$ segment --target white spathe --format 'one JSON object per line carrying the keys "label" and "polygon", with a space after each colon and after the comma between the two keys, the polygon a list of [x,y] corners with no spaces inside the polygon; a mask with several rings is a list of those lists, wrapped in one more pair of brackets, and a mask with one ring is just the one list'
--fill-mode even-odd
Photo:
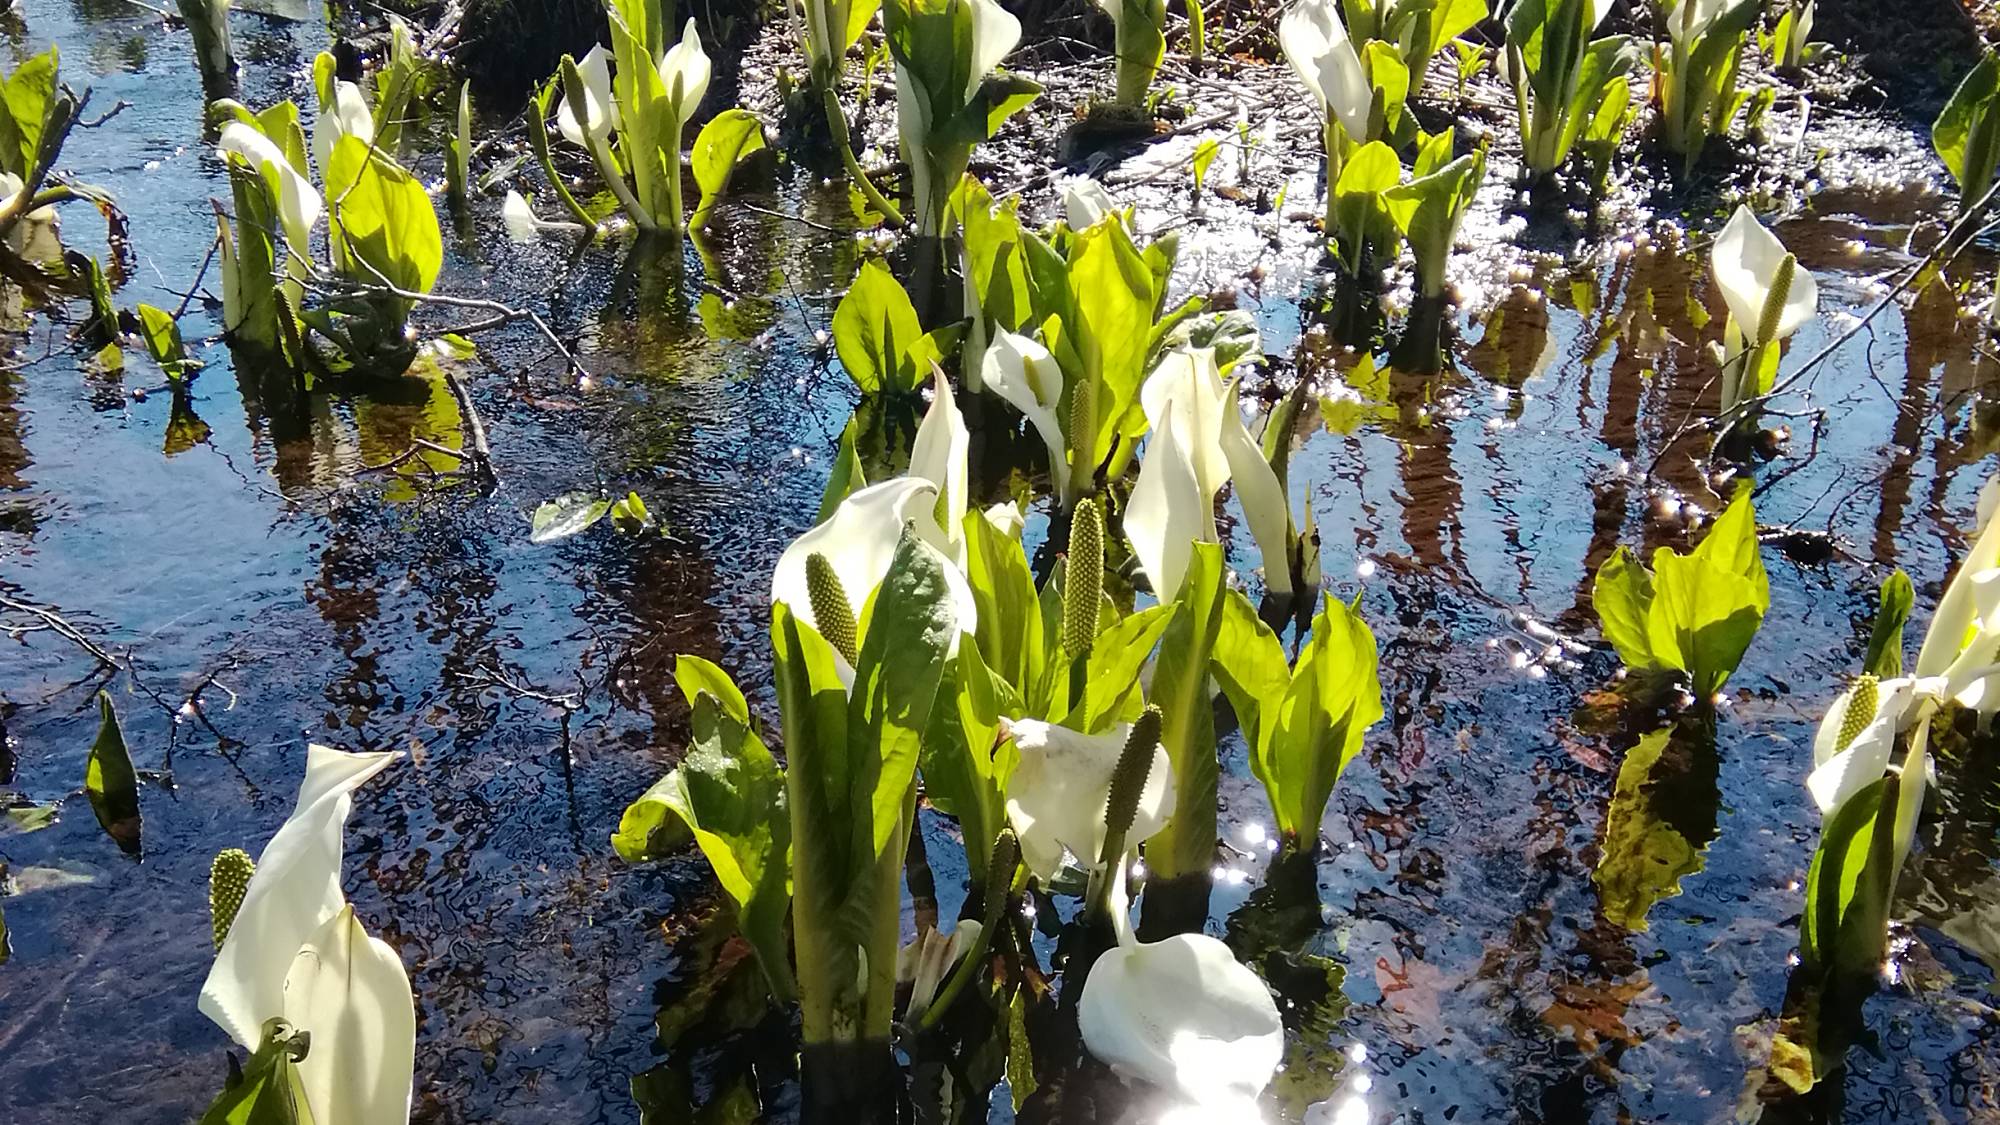
{"label": "white spathe", "polygon": [[[1086,734],[1037,719],[1009,719],[1004,725],[1021,758],[1008,788],[1007,813],[1019,840],[1024,863],[1043,880],[1052,879],[1061,868],[1066,851],[1085,869],[1097,865],[1107,832],[1105,819],[1111,781],[1132,728],[1125,723],[1101,734]],[[1148,838],[1163,828],[1173,812],[1174,794],[1171,765],[1165,749],[1157,745],[1127,838],[1136,841]]]}
{"label": "white spathe", "polygon": [[1136,482],[1130,496],[1121,525],[1159,601],[1174,600],[1190,563],[1193,542],[1215,540],[1212,495],[1204,492],[1187,446],[1178,433],[1177,419],[1171,412],[1158,423],[1147,443]]}
{"label": "white spathe", "polygon": [[911,449],[908,476],[930,481],[943,499],[943,526],[948,556],[962,568],[964,560],[963,520],[968,508],[968,479],[969,431],[958,407],[949,380],[940,369],[933,365],[933,399],[919,427]]}
{"label": "white spathe", "polygon": [[273,185],[287,242],[293,253],[303,256],[308,255],[310,231],[323,213],[323,199],[313,184],[286,156],[283,150],[262,131],[244,121],[231,121],[223,126],[218,141],[218,151],[236,156],[262,175]]}
{"label": "white spathe", "polygon": [[557,104],[555,118],[559,133],[572,143],[582,147],[590,147],[587,141],[603,142],[619,127],[618,110],[613,96],[610,72],[610,53],[598,43],[577,64],[585,98],[585,110],[581,123],[566,94]]}
{"label": "white spathe", "polygon": [[335,79],[332,105],[323,105],[315,122],[313,136],[314,156],[323,177],[329,168],[333,151],[341,137],[354,136],[366,144],[372,144],[374,136],[374,120],[361,88],[356,83]]}
{"label": "white spathe", "polygon": [[1668,29],[1673,42],[1680,49],[1687,50],[1702,36],[1723,12],[1730,0],[1681,0],[1680,5],[1667,16]]}
{"label": "white spathe", "polygon": [[[939,486],[927,479],[906,475],[870,485],[849,495],[824,522],[795,539],[781,555],[772,579],[772,602],[787,604],[795,616],[817,629],[807,581],[807,560],[814,552],[824,555],[840,582],[858,623],[867,600],[889,571],[904,526],[911,523],[924,541],[949,557],[949,544],[935,518]],[[944,566],[946,584],[960,632],[972,632],[978,615],[970,588],[956,566]]]}
{"label": "white spathe", "polygon": [[1210,1121],[1241,1121],[1242,1108],[1264,1091],[1283,1056],[1283,1027],[1277,1007],[1262,979],[1237,961],[1223,942],[1203,934],[1183,934],[1143,945],[1126,940],[1092,964],[1078,1006],[1078,1027],[1087,1050],[1121,1074],[1155,1085],[1199,1106],[1231,1111],[1207,1116]]}
{"label": "white spathe", "polygon": [[1943,680],[1904,677],[1881,681],[1877,686],[1876,713],[1844,748],[1838,747],[1838,738],[1856,694],[1851,688],[1835,699],[1817,731],[1814,746],[1815,767],[1806,784],[1822,814],[1829,815],[1855,793],[1882,777],[1888,766],[1898,733],[1914,716],[1914,704],[1921,699],[1935,699]]}
{"label": "white spathe", "polygon": [[1069,472],[1067,442],[1059,412],[1064,376],[1054,356],[1038,340],[999,329],[980,360],[984,387],[994,392],[1020,412],[1040,436],[1047,449],[1055,495],[1067,497]]}
{"label": "white spathe", "polygon": [[504,198],[501,210],[503,221],[510,239],[518,243],[533,242],[543,227],[542,221],[535,216],[529,204],[519,191],[510,189]]}
{"label": "white spathe", "polygon": [[294,956],[284,981],[283,1018],[296,1029],[310,1033],[309,1051],[297,1067],[315,1121],[396,1124],[408,1121],[412,1087],[415,1028],[414,1000],[407,974],[395,948],[365,932],[350,906],[344,905],[306,940]]}
{"label": "white spathe", "polygon": [[1353,141],[1366,141],[1374,95],[1358,54],[1341,17],[1338,0],[1302,0],[1286,11],[1279,24],[1279,43],[1287,61],[1321,107],[1322,114],[1338,121]]}
{"label": "white spathe", "polygon": [[352,753],[313,744],[308,750],[306,772],[295,809],[263,850],[232,925],[200,993],[198,1008],[240,1044],[253,1050],[259,1046],[263,1022],[284,1013],[286,980],[297,954],[312,935],[346,907],[341,881],[345,826],[355,789],[402,757],[401,752]]}
{"label": "white spathe", "polygon": [[2000,566],[2000,520],[1988,520],[1979,532],[1973,546],[1961,562],[1958,572],[1947,586],[1934,612],[1914,668],[1917,676],[1944,675],[1976,641],[1979,623],[1992,615],[1992,608],[1980,605],[1982,595],[1991,598],[1992,585],[1986,576]]}
{"label": "white spathe", "polygon": [[1755,338],[1762,330],[1764,310],[1788,251],[1775,235],[1762,225],[1747,207],[1739,206],[1716,240],[1711,253],[1711,271],[1737,325],[1753,345],[1764,346],[1789,337],[1817,310],[1818,285],[1804,265],[1797,266],[1773,335],[1768,339]]}
{"label": "white spathe", "polygon": [[[658,71],[675,120],[679,122],[686,122],[704,98],[712,76],[712,64],[701,43],[695,22],[691,17],[686,23],[679,41],[664,53],[658,65]],[[678,137],[670,137],[667,142],[678,148]]]}
{"label": "white spathe", "polygon": [[1066,224],[1072,231],[1082,231],[1094,226],[1108,216],[1118,213],[1119,208],[1104,186],[1093,178],[1079,176],[1068,179],[1064,184],[1061,192]]}
{"label": "white spathe", "polygon": [[1020,20],[994,0],[967,0],[972,18],[972,52],[963,99],[966,104],[970,104],[985,78],[997,69],[1000,63],[1019,43],[1022,33]]}
{"label": "white spathe", "polygon": [[1266,587],[1274,594],[1291,594],[1293,587],[1290,560],[1292,526],[1286,489],[1257,442],[1250,435],[1242,417],[1240,405],[1240,381],[1232,379],[1223,412],[1220,441],[1234,484],[1234,492],[1263,558]]}

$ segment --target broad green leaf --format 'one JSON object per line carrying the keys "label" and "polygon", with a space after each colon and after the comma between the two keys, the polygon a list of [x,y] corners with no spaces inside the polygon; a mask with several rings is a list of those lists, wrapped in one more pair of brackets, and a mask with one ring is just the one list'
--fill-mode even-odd
{"label": "broad green leaf", "polygon": [[226,1088],[204,1112],[196,1125],[315,1125],[305,1090],[287,1043],[268,1038],[245,1065],[238,1081]]}
{"label": "broad green leaf", "polygon": [[698,656],[686,653],[677,655],[674,671],[676,683],[691,707],[704,694],[715,697],[724,715],[741,724],[748,725],[750,721],[747,702],[740,689],[726,671],[712,662]]}
{"label": "broad green leaf", "polygon": [[1448,258],[1460,225],[1485,175],[1484,150],[1456,159],[1435,172],[1382,193],[1383,203],[1410,245],[1416,260],[1416,272],[1426,296],[1442,294]]}
{"label": "broad green leaf", "polygon": [[1162,354],[1180,347],[1205,348],[1213,350],[1219,373],[1226,377],[1237,364],[1247,359],[1260,359],[1263,354],[1261,334],[1252,315],[1240,308],[1219,312],[1199,314],[1178,321],[1162,338],[1158,350]]}
{"label": "broad green leaf", "polygon": [[[686,823],[723,888],[737,905],[740,929],[755,951],[775,996],[789,997],[794,990],[788,959],[785,924],[789,903],[789,850],[791,823],[786,806],[784,774],[756,734],[727,710],[742,699],[730,684],[731,700],[701,690],[693,701],[691,745],[679,765],[642,800],[657,799]],[[629,840],[623,821],[614,842],[624,856]]]}
{"label": "broad green leaf", "polygon": [[1375,98],[1376,110],[1382,116],[1377,120],[1371,120],[1370,139],[1398,134],[1411,84],[1411,76],[1407,65],[1396,47],[1378,40],[1371,40],[1360,48],[1362,62]]}
{"label": "broad green leaf", "polygon": [[694,839],[692,828],[676,810],[676,802],[683,787],[677,774],[668,773],[626,807],[611,841],[614,851],[623,861],[634,864],[657,861],[676,854]]}
{"label": "broad green leaf", "polygon": [[885,264],[874,258],[863,263],[854,281],[837,306],[831,324],[836,351],[845,370],[865,395],[884,391],[913,392],[922,373],[912,371],[905,357],[924,335],[910,297]]}
{"label": "broad green leaf", "polygon": [[1279,829],[1286,838],[1309,850],[1317,840],[1324,809],[1341,772],[1361,747],[1367,728],[1383,717],[1376,640],[1357,612],[1331,597],[1313,623],[1311,639],[1302,651],[1276,718],[1276,728],[1263,737],[1264,753],[1251,766],[1270,794]]}
{"label": "broad green leaf", "polygon": [[[1558,162],[1566,158],[1578,140],[1603,117],[1612,83],[1631,72],[1638,62],[1638,51],[1627,36],[1611,36],[1591,42],[1579,61],[1574,92],[1566,106],[1556,151]],[[1621,105],[1616,112],[1623,114]]]}
{"label": "broad green leaf", "polygon": [[575,491],[542,503],[533,513],[529,538],[531,543],[544,544],[574,536],[589,528],[609,514],[613,502],[590,491]]}
{"label": "broad green leaf", "polygon": [[1656,553],[1653,566],[1655,595],[1648,619],[1648,642],[1658,662],[1689,674],[1697,699],[1708,699],[1718,692],[1733,672],[1756,633],[1769,604],[1768,580],[1760,559],[1749,487],[1745,484],[1693,554],[1682,556],[1664,548]]}
{"label": "broad green leaf", "polygon": [[1899,568],[1881,584],[1878,609],[1874,618],[1864,668],[1865,672],[1880,679],[1890,679],[1903,675],[1903,632],[1914,603],[1914,589],[1909,576]]}
{"label": "broad green leaf", "polygon": [[1592,598],[1605,638],[1612,643],[1624,663],[1633,668],[1650,668],[1660,663],[1650,645],[1647,625],[1654,596],[1652,577],[1626,547],[1620,546],[1600,568],[1593,585]]}
{"label": "broad green leaf", "polygon": [[1393,218],[1387,208],[1383,194],[1398,185],[1403,169],[1399,158],[1387,144],[1376,140],[1360,147],[1344,163],[1334,186],[1332,212],[1336,229],[1327,233],[1339,242],[1343,256],[1356,266],[1361,249],[1368,242],[1381,242],[1393,232]]}
{"label": "broad green leaf", "polygon": [[966,578],[979,613],[975,636],[985,666],[1019,690],[1031,689],[1042,673],[1045,644],[1040,605],[1022,543],[998,530],[981,512],[968,512],[964,524]]}
{"label": "broad green leaf", "polygon": [[855,668],[847,735],[850,757],[846,815],[853,835],[849,850],[856,879],[889,851],[905,818],[921,737],[938,693],[948,650],[960,631],[943,573],[949,562],[906,527],[889,570],[875,596]]}
{"label": "broad green leaf", "polygon": [[[1278,709],[1290,686],[1291,672],[1281,643],[1242,591],[1231,590],[1227,593],[1211,661],[1211,674],[1227,696],[1255,762],[1266,756],[1264,742],[1275,727]],[[1265,723],[1267,706],[1273,709],[1268,713],[1273,722]]]}
{"label": "broad green leaf", "polygon": [[4,85],[0,85],[0,99],[4,99],[5,112],[0,114],[0,170],[26,180],[33,170],[56,92],[59,55],[53,44],[47,51],[29,58],[5,78]]}
{"label": "broad green leaf", "polygon": [[1065,332],[1072,332],[1085,379],[1080,385],[1091,389],[1092,446],[1087,450],[1072,449],[1072,478],[1087,481],[1107,456],[1125,414],[1136,406],[1157,305],[1155,276],[1116,216],[1106,218],[1089,229],[1072,235],[1068,281],[1075,318],[1064,320]]}
{"label": "broad green leaf", "polygon": [[1711,741],[1673,726],[1648,733],[1624,756],[1606,816],[1601,854],[1592,875],[1606,919],[1633,931],[1646,931],[1648,912],[1658,901],[1681,894],[1681,880],[1704,869],[1706,848],[1715,836],[1720,795],[1718,785],[1719,760]]}
{"label": "broad green leaf", "polygon": [[948,696],[942,696],[933,710],[931,732],[924,741],[921,764],[927,798],[934,807],[959,821],[967,856],[967,869],[973,879],[979,879],[990,864],[990,850],[1005,824],[1005,793],[1018,761],[1017,748],[998,734],[1001,716],[1020,714],[1019,696],[1002,678],[987,668],[977,645],[962,643],[946,681]]}
{"label": "broad green leaf", "polygon": [[1009,331],[1019,331],[1034,311],[1022,239],[1023,231],[1016,213],[1018,198],[1014,197],[999,205],[977,179],[965,175],[951,198],[950,212],[959,227],[968,297],[977,299],[978,311],[995,325]]}
{"label": "broad green leaf", "polygon": [[137,788],[137,777],[108,692],[99,692],[100,727],[91,749],[87,765],[85,785],[90,803],[100,825],[125,853],[137,857],[141,850],[141,818]]}
{"label": "broad green leaf", "polygon": [[443,257],[441,233],[432,201],[420,182],[403,167],[351,134],[337,141],[326,175],[331,247],[337,264],[349,280],[365,285],[389,284],[406,293],[428,294],[437,279]]}
{"label": "broad green leaf", "polygon": [[711,119],[698,133],[691,152],[691,163],[700,194],[700,201],[689,223],[691,229],[703,228],[715,202],[721,197],[733,172],[746,159],[766,147],[763,124],[754,114],[739,108],[730,108]]}
{"label": "broad green leaf", "polygon": [[2000,114],[1995,113],[1994,96],[2000,93],[2000,56],[1989,50],[1959,84],[1932,128],[1933,146],[1961,188],[1961,209],[1975,202],[1992,182],[1996,161],[2000,159]]}
{"label": "broad green leaf", "polygon": [[1152,606],[1125,617],[1097,634],[1087,662],[1084,696],[1077,709],[1056,721],[1058,725],[1089,734],[1101,733],[1118,723],[1134,721],[1144,706],[1140,696],[1140,673],[1159,640],[1172,623],[1180,607],[1175,603]]}
{"label": "broad green leaf", "polygon": [[850,872],[848,698],[837,669],[835,654],[826,639],[781,602],[774,605],[771,632],[775,682],[785,731],[787,798],[792,817],[794,908],[797,974],[806,1041],[832,1035],[837,1012],[849,1009],[842,996],[853,989],[859,972],[859,945],[844,934],[839,920],[852,880]]}
{"label": "broad green leaf", "polygon": [[144,342],[151,357],[171,379],[178,380],[184,375],[190,364],[177,321],[172,314],[149,304],[140,303],[137,307]]}

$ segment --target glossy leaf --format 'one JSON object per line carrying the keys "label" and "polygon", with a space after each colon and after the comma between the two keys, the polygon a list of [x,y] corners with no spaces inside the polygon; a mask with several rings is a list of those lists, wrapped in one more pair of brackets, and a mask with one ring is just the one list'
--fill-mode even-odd
{"label": "glossy leaf", "polygon": [[567,538],[585,531],[610,513],[613,502],[590,491],[575,491],[542,503],[533,513],[529,538],[531,543],[544,544]]}
{"label": "glossy leaf", "polygon": [[701,194],[699,203],[688,224],[693,230],[702,229],[736,169],[747,159],[766,147],[763,124],[754,114],[739,108],[731,108],[715,116],[698,133],[691,152],[691,166]]}
{"label": "glossy leaf", "polygon": [[918,371],[910,358],[924,334],[909,295],[883,262],[872,258],[863,263],[857,276],[837,306],[831,323],[835,349],[845,370],[864,394],[914,391],[928,370]]}
{"label": "glossy leaf", "polygon": [[101,691],[98,696],[100,725],[87,762],[85,786],[92,809],[101,826],[126,854],[137,857],[141,850],[141,818],[137,788],[137,777],[109,695]]}

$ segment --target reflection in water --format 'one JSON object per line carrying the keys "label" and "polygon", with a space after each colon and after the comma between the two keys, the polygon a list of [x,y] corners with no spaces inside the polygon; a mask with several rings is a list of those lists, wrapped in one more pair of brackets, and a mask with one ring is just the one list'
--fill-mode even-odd
{"label": "reflection in water", "polygon": [[1719,766],[1713,726],[1693,720],[1648,733],[1624,756],[1605,820],[1601,855],[1593,872],[1605,919],[1634,931],[1647,930],[1647,914],[1658,901],[1680,894],[1682,880],[1704,869],[1706,849],[1715,836],[1719,801]]}

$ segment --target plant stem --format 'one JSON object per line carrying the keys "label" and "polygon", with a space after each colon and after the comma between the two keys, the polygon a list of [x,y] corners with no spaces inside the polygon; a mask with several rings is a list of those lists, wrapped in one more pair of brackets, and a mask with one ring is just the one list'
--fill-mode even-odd
{"label": "plant stem", "polygon": [[848,123],[838,97],[836,83],[829,78],[821,84],[822,99],[829,127],[849,177],[871,206],[883,215],[884,226],[894,229],[904,226],[900,211],[877,190],[862,168],[853,150]]}

